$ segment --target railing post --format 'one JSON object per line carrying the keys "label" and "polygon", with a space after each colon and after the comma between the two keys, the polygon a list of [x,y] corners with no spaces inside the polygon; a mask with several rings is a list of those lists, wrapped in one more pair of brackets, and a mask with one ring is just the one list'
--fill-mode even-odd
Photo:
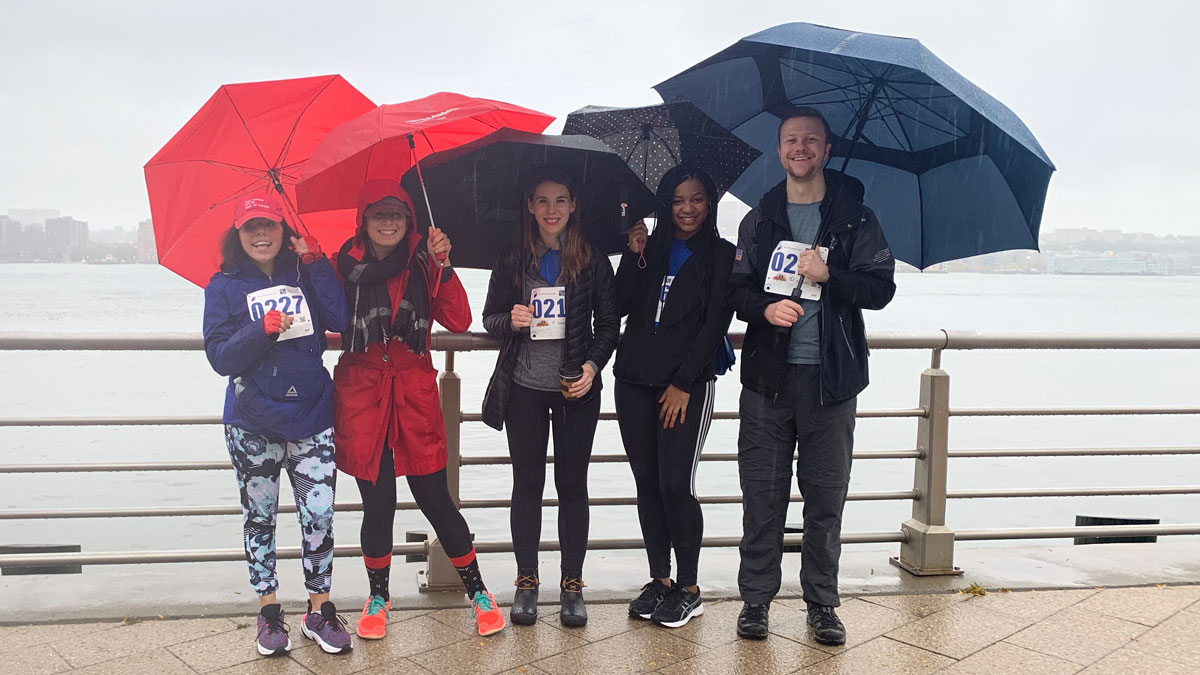
{"label": "railing post", "polygon": [[915,575],[921,576],[944,575],[960,575],[964,571],[954,566],[954,532],[945,525],[948,457],[949,398],[949,376],[941,367],[941,349],[934,349],[931,368],[924,371],[921,377],[920,404],[928,413],[918,421],[917,449],[922,455],[915,463],[914,488],[920,496],[913,501],[912,517],[901,525],[907,540],[902,544],[900,556],[891,558],[891,563]]}
{"label": "railing post", "polygon": [[[461,425],[462,412],[461,405],[461,379],[454,369],[454,351],[445,351],[445,368],[439,376],[439,389],[442,414],[445,424],[447,451],[446,479],[451,498],[457,507],[460,503]],[[420,591],[462,590],[462,581],[433,532],[426,538],[427,560],[426,568],[418,572],[419,586]]]}

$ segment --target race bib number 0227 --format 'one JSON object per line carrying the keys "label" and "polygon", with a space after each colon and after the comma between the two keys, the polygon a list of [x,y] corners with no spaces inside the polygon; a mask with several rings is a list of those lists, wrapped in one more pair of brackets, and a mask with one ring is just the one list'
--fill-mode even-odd
{"label": "race bib number 0227", "polygon": [[247,301],[252,321],[261,321],[267,312],[278,311],[293,316],[293,323],[289,329],[279,334],[278,341],[282,341],[312,335],[314,329],[308,304],[302,290],[298,287],[280,285],[247,294]]}

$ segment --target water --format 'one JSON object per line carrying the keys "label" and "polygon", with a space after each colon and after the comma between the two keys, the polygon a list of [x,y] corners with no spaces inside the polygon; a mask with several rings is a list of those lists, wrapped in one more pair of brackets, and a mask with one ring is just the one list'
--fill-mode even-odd
{"label": "water", "polygon": [[[913,274],[898,276],[898,296],[885,311],[867,313],[869,330],[931,330],[940,328],[991,331],[1200,332],[1200,278],[1171,277],[1148,278]],[[199,353],[6,352],[0,354],[0,408],[3,416],[76,415],[191,415],[219,413],[225,384]],[[1196,405],[1195,381],[1200,371],[1200,352],[1008,352],[947,352],[942,365],[950,374],[954,407],[1040,406]],[[200,331],[203,291],[158,266],[44,265],[0,265],[3,304],[0,331]],[[231,472],[178,473],[0,475],[0,509],[207,505],[238,504]],[[227,459],[220,427],[108,428],[0,428],[0,463],[219,460]],[[1200,437],[1200,419],[1183,416],[1091,418],[955,418],[950,426],[952,448],[1128,446],[1190,445]],[[1197,484],[1200,457],[957,459],[950,466],[950,489]],[[2,521],[0,542],[73,542],[90,551],[240,547],[239,517]],[[1070,526],[1076,514],[1157,517],[1168,523],[1194,522],[1200,496],[955,500],[947,508],[951,528]],[[928,352],[875,351],[872,355],[872,385],[860,398],[859,409],[914,407]],[[912,460],[872,460],[855,463],[851,492],[911,489]],[[911,513],[909,502],[849,502],[845,518],[846,531],[894,530]],[[911,449],[915,442],[915,420],[858,420],[858,449]],[[470,499],[507,497],[512,484],[509,466],[464,467],[461,494]],[[458,354],[465,411],[478,411],[496,352]],[[594,496],[633,495],[632,478],[625,464],[597,464],[591,469],[590,488]],[[704,496],[738,492],[735,463],[701,463],[697,486]],[[634,507],[595,507],[591,535],[598,537],[630,536]],[[464,455],[505,455],[505,436],[477,422],[463,426]],[[466,517],[481,541],[508,538],[507,510],[467,510]],[[740,533],[740,505],[705,506],[706,534],[717,536]],[[735,451],[737,421],[715,421],[705,450],[709,452]],[[736,409],[739,386],[736,371],[719,379],[716,409]],[[488,273],[468,270],[462,272],[477,318],[485,293]],[[597,433],[595,453],[621,453],[617,425],[605,422]],[[338,515],[339,543],[354,543],[360,515],[348,512]],[[396,530],[428,529],[418,512],[400,512]],[[281,517],[281,544],[296,542],[294,518]],[[359,501],[354,484],[343,475],[338,502]],[[547,509],[543,537],[553,537],[554,510]],[[612,410],[611,387],[605,387],[604,410]]]}

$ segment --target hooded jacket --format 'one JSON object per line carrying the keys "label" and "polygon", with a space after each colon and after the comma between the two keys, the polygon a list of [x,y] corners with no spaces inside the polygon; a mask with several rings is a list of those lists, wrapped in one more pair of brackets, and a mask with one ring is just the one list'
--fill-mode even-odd
{"label": "hooded jacket", "polygon": [[[894,260],[875,214],[863,204],[864,187],[860,181],[840,172],[825,168],[826,194],[819,207],[821,220],[816,239],[819,245],[830,248],[827,261],[830,277],[823,285],[818,316],[819,330],[821,401],[825,404],[846,400],[859,394],[868,384],[868,353],[862,309],[883,309],[895,294]],[[741,223],[730,288],[730,302],[738,317],[748,324],[742,351],[741,379],[743,386],[766,396],[778,396],[785,373],[791,329],[770,324],[764,316],[765,307],[784,298],[763,292],[769,259],[779,242],[791,238],[785,180],[764,195],[758,206],[749,212]]]}
{"label": "hooded jacket", "polygon": [[[447,456],[445,428],[438,395],[437,374],[429,351],[418,357],[403,342],[392,340],[385,344],[377,342],[369,345],[365,352],[343,352],[334,371],[335,395],[335,440],[338,467],[354,477],[376,482],[385,438],[395,454],[396,474],[425,475],[445,467]],[[425,339],[431,339],[432,323],[436,321],[455,334],[470,329],[472,318],[466,291],[451,267],[442,270],[442,282],[437,296],[430,299],[430,330]],[[358,227],[347,254],[361,262],[366,238],[364,215],[368,206],[388,196],[399,198],[416,218],[411,197],[395,181],[372,181],[365,185],[359,196],[357,217]],[[393,316],[403,298],[411,271],[407,265],[404,272],[389,279],[387,285]],[[407,246],[410,254],[426,241],[413,221],[400,245]],[[353,317],[353,296],[346,299]],[[433,289],[432,275],[427,286]]]}
{"label": "hooded jacket", "polygon": [[[276,259],[274,273],[270,278],[250,261],[241,262],[231,270],[214,274],[206,287],[203,328],[206,355],[216,373],[229,377],[222,422],[277,440],[299,440],[316,434],[332,426],[332,385],[322,361],[326,330],[343,331],[350,321],[345,296],[330,263],[323,257],[305,266],[294,252],[286,249]],[[281,285],[301,287],[313,321],[314,334],[283,341],[265,332],[261,318],[252,319],[247,299],[250,293]]]}
{"label": "hooded jacket", "polygon": [[646,245],[647,268],[638,269],[639,254],[628,250],[623,254],[616,278],[619,314],[629,316],[617,350],[613,373],[617,379],[632,384],[657,387],[672,385],[688,393],[696,384],[716,379],[713,367],[714,356],[728,329],[732,316],[727,300],[727,289],[734,258],[734,246],[719,236],[714,219],[685,242],[692,254],[679,269],[664,303],[656,330],[655,319],[674,228],[666,223],[656,228]]}

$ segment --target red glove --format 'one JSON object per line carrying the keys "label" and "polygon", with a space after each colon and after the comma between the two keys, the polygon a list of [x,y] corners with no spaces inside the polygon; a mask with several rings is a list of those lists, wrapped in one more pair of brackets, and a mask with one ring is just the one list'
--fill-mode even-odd
{"label": "red glove", "polygon": [[306,235],[301,238],[309,251],[301,255],[301,259],[304,264],[311,264],[323,257],[323,253],[317,240],[311,236]]}
{"label": "red glove", "polygon": [[266,313],[263,318],[263,327],[266,334],[271,335],[277,335],[282,332],[282,313],[277,310],[273,310]]}

